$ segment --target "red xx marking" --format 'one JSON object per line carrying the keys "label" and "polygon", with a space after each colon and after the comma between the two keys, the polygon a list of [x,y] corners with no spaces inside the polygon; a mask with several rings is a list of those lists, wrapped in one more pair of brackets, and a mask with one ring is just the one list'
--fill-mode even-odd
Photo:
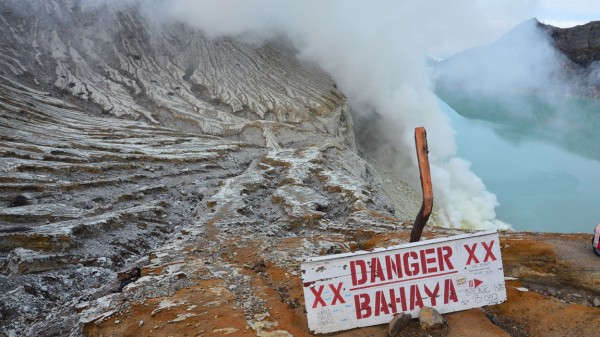
{"label": "red xx marking", "polygon": [[479,261],[475,254],[475,250],[477,245],[477,243],[474,243],[472,247],[469,247],[469,246],[465,244],[464,246],[467,251],[469,255],[466,265],[469,265],[473,259],[474,263],[479,263]]}
{"label": "red xx marking", "polygon": [[326,306],[326,304],[324,300],[321,298],[324,287],[325,286],[321,285],[318,290],[315,290],[315,287],[311,287],[310,289],[314,296],[315,296],[315,300],[312,306],[312,308],[317,308],[317,307],[319,303],[323,306]]}
{"label": "red xx marking", "polygon": [[486,254],[484,260],[484,262],[487,262],[489,258],[490,259],[493,261],[496,261],[496,257],[495,256],[492,252],[492,248],[494,243],[494,240],[491,240],[488,247],[485,242],[482,242],[482,244],[485,250],[486,250]]}
{"label": "red xx marking", "polygon": [[331,305],[335,305],[338,300],[339,300],[340,303],[345,303],[344,299],[343,298],[340,293],[341,289],[343,283],[341,281],[336,288],[333,284],[329,284],[329,286],[333,293],[334,297],[331,303]]}

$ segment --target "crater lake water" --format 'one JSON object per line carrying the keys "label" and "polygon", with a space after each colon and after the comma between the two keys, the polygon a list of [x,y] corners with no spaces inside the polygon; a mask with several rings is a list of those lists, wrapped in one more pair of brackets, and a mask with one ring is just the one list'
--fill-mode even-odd
{"label": "crater lake water", "polygon": [[517,230],[556,232],[591,232],[600,219],[600,101],[577,98],[541,98],[533,96],[510,97],[500,100],[482,95],[468,95],[456,93],[441,92],[440,106],[449,118],[456,132],[456,139],[459,155],[472,163],[472,169],[485,183],[489,191],[495,193],[500,204],[496,209],[497,217]]}

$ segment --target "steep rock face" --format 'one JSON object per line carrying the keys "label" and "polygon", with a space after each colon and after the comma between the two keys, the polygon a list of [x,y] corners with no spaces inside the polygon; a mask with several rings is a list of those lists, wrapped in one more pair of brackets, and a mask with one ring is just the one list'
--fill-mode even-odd
{"label": "steep rock face", "polygon": [[568,28],[561,28],[539,23],[540,27],[547,31],[552,38],[557,48],[562,52],[569,57],[570,60],[584,67],[589,66],[595,62],[600,60],[600,21],[594,21],[586,24]]}
{"label": "steep rock face", "polygon": [[[0,336],[81,336],[85,325],[98,324],[131,301],[168,295],[230,271],[232,283],[243,281],[229,265],[227,243],[235,236],[240,244],[264,242],[267,259],[276,260],[283,252],[269,254],[268,245],[274,239],[300,240],[334,232],[399,229],[414,216],[413,206],[390,202],[374,168],[356,154],[352,121],[346,101],[327,73],[298,61],[290,47],[281,42],[253,45],[231,39],[210,40],[192,28],[180,24],[152,22],[136,6],[91,7],[78,0],[23,1],[9,0],[0,4],[0,167]],[[191,263],[184,268],[166,266],[167,277],[151,277],[153,265],[164,267],[157,259],[176,266],[189,252],[200,249],[210,268]],[[264,312],[265,304],[258,298],[232,297],[232,304],[247,317]],[[301,256],[336,247],[330,243],[304,246],[287,259],[297,262]]]}

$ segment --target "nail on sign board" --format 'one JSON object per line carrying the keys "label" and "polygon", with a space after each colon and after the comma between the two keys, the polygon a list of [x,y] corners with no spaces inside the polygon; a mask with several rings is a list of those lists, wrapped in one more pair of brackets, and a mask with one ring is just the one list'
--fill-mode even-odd
{"label": "nail on sign board", "polygon": [[304,295],[309,327],[315,333],[326,333],[379,324],[388,323],[395,313],[406,312],[416,317],[423,306],[434,307],[440,314],[500,303],[506,301],[506,293],[501,256],[499,236],[495,230],[477,233],[461,235],[418,242],[382,249],[308,258],[302,265]]}

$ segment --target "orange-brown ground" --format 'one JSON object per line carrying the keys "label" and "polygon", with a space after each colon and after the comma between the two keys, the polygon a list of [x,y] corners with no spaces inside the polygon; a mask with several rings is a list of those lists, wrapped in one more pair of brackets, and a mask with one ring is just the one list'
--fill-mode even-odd
{"label": "orange-brown ground", "polygon": [[[243,312],[234,307],[234,297],[219,280],[201,281],[195,286],[177,291],[173,296],[162,298],[151,298],[140,304],[134,304],[127,313],[112,318],[99,325],[89,324],[85,329],[84,333],[88,336],[129,336],[133,337],[142,336],[207,336],[247,336],[249,332]],[[158,309],[161,303],[166,307],[162,310]]]}
{"label": "orange-brown ground", "polygon": [[532,291],[520,291],[515,288],[522,286],[519,281],[508,281],[507,286],[508,299],[505,303],[487,308],[491,313],[503,317],[507,317],[519,325],[531,336],[545,336],[549,337],[568,336],[597,336],[600,329],[600,309],[578,304],[566,304],[555,298],[544,296]]}
{"label": "orange-brown ground", "polygon": [[[299,248],[304,240],[354,241],[361,250],[392,245],[406,240],[408,233],[377,234],[365,232],[359,233],[303,238],[281,238],[271,247],[264,247],[261,241],[242,241],[233,237],[223,242],[220,248],[227,263],[238,266],[243,274],[251,279],[251,293],[266,303],[269,316],[247,317],[224,280],[218,279],[203,280],[190,287],[178,290],[171,296],[147,299],[144,303],[132,304],[128,311],[113,316],[103,321],[88,324],[85,328],[85,336],[291,336],[310,336],[304,311],[301,279],[277,261],[265,259],[270,252]],[[599,294],[600,289],[593,279],[600,268],[600,260],[587,260],[587,252],[570,247],[584,247],[590,236],[574,235],[504,233],[502,237],[503,262],[507,276],[517,276],[519,281],[507,281],[508,300],[504,304],[445,315],[449,326],[449,336],[459,337],[468,336],[597,336],[600,329],[600,308],[574,303],[533,291],[520,292],[516,287],[546,287],[589,295]],[[386,326],[378,326],[337,333],[331,336],[386,336]],[[581,262],[573,264],[574,260],[596,262],[583,273]],[[414,323],[406,333],[407,337],[421,334]],[[164,268],[146,268],[142,272],[148,274],[162,273]],[[434,232],[426,232],[425,237],[436,236]],[[165,308],[158,310],[162,303]]]}

